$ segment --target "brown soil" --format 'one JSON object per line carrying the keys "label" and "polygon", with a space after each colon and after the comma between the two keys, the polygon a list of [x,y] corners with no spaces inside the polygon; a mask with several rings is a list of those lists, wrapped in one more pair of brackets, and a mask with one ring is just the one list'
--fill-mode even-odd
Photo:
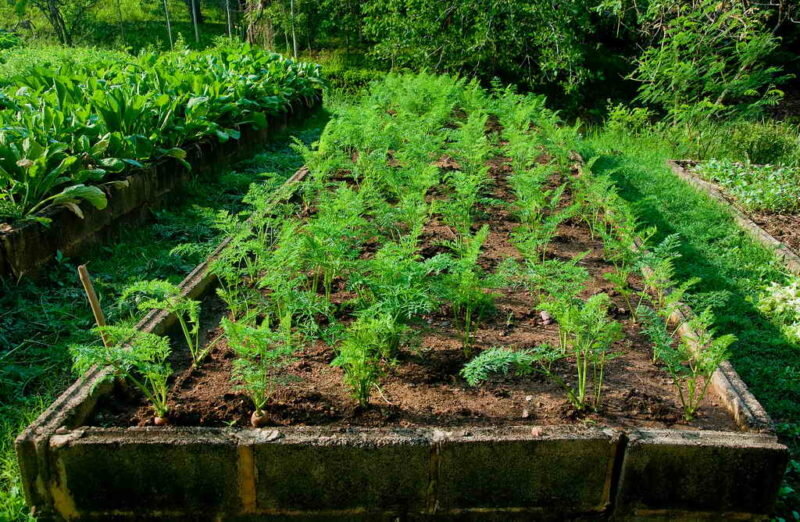
{"label": "brown soil", "polygon": [[748,216],[769,234],[788,247],[798,255],[800,255],[800,214],[781,214],[755,213]]}
{"label": "brown soil", "polygon": [[[401,426],[520,425],[587,424],[616,427],[667,427],[687,429],[736,430],[735,423],[713,394],[709,394],[692,424],[682,421],[677,394],[666,373],[651,361],[650,345],[632,322],[622,300],[602,275],[612,267],[603,258],[602,243],[591,238],[587,225],[573,220],[562,225],[548,252],[549,257],[569,259],[588,251],[581,263],[592,276],[584,297],[606,291],[614,302],[613,315],[624,324],[625,338],[613,347],[619,355],[608,363],[602,410],[595,413],[578,413],[567,401],[562,389],[538,375],[503,379],[472,389],[457,374],[471,357],[464,353],[462,330],[454,322],[448,305],[438,312],[421,318],[409,346],[403,347],[394,365],[386,367],[380,390],[373,392],[369,408],[359,409],[342,382],[342,371],[329,365],[334,357],[333,349],[321,341],[309,343],[288,370],[294,381],[276,395],[267,409],[270,425]],[[172,361],[178,372],[171,390],[169,420],[172,425],[248,426],[253,409],[247,398],[236,390],[230,379],[233,353],[221,337],[200,369],[190,369],[187,358]],[[494,346],[528,348],[544,343],[558,344],[558,325],[536,309],[531,295],[521,288],[500,288],[495,313],[481,321],[472,338],[472,355]],[[476,226],[490,225],[490,233],[478,263],[489,272],[507,257],[518,258],[520,254],[510,242],[510,234],[517,225],[510,210],[502,206],[486,207]],[[92,422],[98,425],[144,425],[153,423],[151,410],[141,399],[117,392],[103,402]],[[431,257],[442,248],[435,242],[452,237],[454,233],[434,218],[423,232],[422,256]],[[505,158],[496,158],[489,163],[495,183],[493,197],[506,201],[513,200],[505,179],[510,170]],[[210,325],[221,315],[220,302],[212,297],[204,304]],[[560,363],[556,370],[563,378],[574,383],[573,368],[569,363]],[[214,339],[222,333],[218,327],[211,327],[205,338]],[[331,296],[334,302],[341,302],[349,296],[340,291]],[[176,338],[176,352],[183,352],[182,345]]]}

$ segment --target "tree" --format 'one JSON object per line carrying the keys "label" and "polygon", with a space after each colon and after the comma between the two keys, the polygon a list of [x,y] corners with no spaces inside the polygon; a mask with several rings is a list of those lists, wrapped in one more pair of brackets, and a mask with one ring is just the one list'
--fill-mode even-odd
{"label": "tree", "polygon": [[590,14],[596,0],[575,0],[567,3],[554,0],[525,0],[514,2],[503,0],[455,0],[447,2],[420,2],[416,0],[371,0],[363,5],[365,36],[374,41],[373,55],[393,66],[425,67],[438,71],[477,73],[485,77],[500,76],[508,80],[528,83],[556,83],[568,92],[585,82],[588,72],[584,65],[588,39],[594,29]]}
{"label": "tree", "polygon": [[187,7],[190,20],[196,20],[196,24],[204,24],[204,18],[202,10],[201,0],[184,0]]}
{"label": "tree", "polygon": [[772,65],[768,59],[780,45],[768,23],[771,13],[745,0],[661,0],[652,2],[639,16],[639,25],[646,48],[636,61],[636,70],[631,77],[641,83],[638,99],[647,104],[662,108],[673,119],[733,112],[744,115],[757,113],[764,105],[775,103],[783,94],[774,87],[787,79],[779,67]]}
{"label": "tree", "polygon": [[99,0],[19,0],[16,5],[17,13],[24,13],[29,6],[41,12],[53,29],[59,41],[63,44],[71,46],[74,41],[74,37],[78,29],[82,27],[90,10],[98,4]]}

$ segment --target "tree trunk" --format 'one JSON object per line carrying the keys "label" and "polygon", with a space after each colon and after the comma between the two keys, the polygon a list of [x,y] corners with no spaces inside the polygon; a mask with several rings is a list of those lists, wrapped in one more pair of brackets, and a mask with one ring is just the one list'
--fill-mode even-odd
{"label": "tree trunk", "polygon": [[187,7],[190,19],[193,23],[200,24],[204,24],[204,17],[202,13],[202,8],[200,0],[185,0]]}
{"label": "tree trunk", "polygon": [[172,50],[174,49],[174,45],[172,33],[171,24],[168,6],[167,0],[163,0],[168,36],[170,44],[170,49]]}
{"label": "tree trunk", "polygon": [[225,4],[227,19],[227,25],[228,37],[232,39],[232,17],[231,13],[230,0],[225,0]]}
{"label": "tree trunk", "polygon": [[298,55],[298,50],[295,26],[294,0],[290,0],[290,11],[291,25],[291,29],[293,48],[293,57],[296,59]]}
{"label": "tree trunk", "polygon": [[199,6],[199,0],[190,0],[191,8],[191,12],[192,22],[194,30],[196,43],[200,43],[199,30],[199,12],[198,14]]}
{"label": "tree trunk", "polygon": [[57,0],[48,0],[47,5],[47,11],[45,14],[53,27],[59,40],[63,45],[72,46],[72,39],[57,3]]}
{"label": "tree trunk", "polygon": [[121,32],[122,40],[124,44],[126,41],[124,22],[122,10],[120,0],[116,0],[117,13],[118,15]]}

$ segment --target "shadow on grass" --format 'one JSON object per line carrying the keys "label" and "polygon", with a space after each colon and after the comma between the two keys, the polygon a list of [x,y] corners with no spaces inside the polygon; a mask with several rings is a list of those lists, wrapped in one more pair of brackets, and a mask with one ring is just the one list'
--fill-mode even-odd
{"label": "shadow on grass", "polygon": [[[746,383],[778,423],[800,424],[800,381],[797,376],[800,365],[800,350],[791,343],[778,328],[765,318],[753,303],[753,292],[765,277],[782,278],[778,270],[764,266],[760,274],[746,268],[757,248],[747,248],[723,256],[720,249],[750,241],[731,219],[675,177],[665,168],[660,170],[640,168],[619,157],[604,156],[595,163],[594,170],[599,173],[609,173],[619,188],[622,197],[635,205],[644,224],[658,227],[657,241],[675,232],[681,236],[681,258],[677,265],[678,277],[683,280],[695,276],[703,278],[693,291],[700,296],[725,296],[724,305],[715,307],[719,334],[735,334],[739,341],[734,345],[731,360]],[[672,199],[668,207],[662,201]],[[769,254],[764,250],[765,262]]]}

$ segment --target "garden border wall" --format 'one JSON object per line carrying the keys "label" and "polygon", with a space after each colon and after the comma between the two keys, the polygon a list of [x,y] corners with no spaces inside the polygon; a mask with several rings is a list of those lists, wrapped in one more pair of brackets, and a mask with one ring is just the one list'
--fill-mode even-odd
{"label": "garden border wall", "polygon": [[757,224],[745,213],[727,199],[720,188],[715,184],[702,179],[689,171],[680,164],[684,162],[688,162],[693,160],[668,160],[667,164],[678,177],[692,185],[710,197],[721,203],[731,211],[736,222],[758,242],[769,249],[774,251],[784,263],[787,269],[800,276],[800,257],[793,250],[770,234]]}
{"label": "garden border wall", "polygon": [[109,205],[101,211],[87,204],[80,205],[85,217],[79,217],[62,206],[45,213],[52,221],[48,226],[32,221],[13,227],[8,231],[0,231],[0,276],[18,278],[24,275],[35,275],[60,252],[69,258],[78,255],[89,245],[110,236],[122,225],[138,223],[146,220],[151,209],[165,205],[192,178],[218,172],[234,163],[251,155],[275,134],[279,133],[289,125],[301,122],[321,106],[321,96],[314,99],[297,99],[284,112],[268,116],[266,128],[259,129],[247,124],[240,127],[240,139],[221,142],[215,137],[209,137],[183,146],[187,153],[186,159],[192,166],[191,171],[174,158],[163,158],[144,168],[128,171],[120,178],[128,182],[127,186],[105,186]]}
{"label": "garden border wall", "polygon": [[[418,518],[473,520],[560,520],[566,517],[625,520],[692,519],[762,519],[772,510],[788,459],[787,448],[778,442],[767,415],[727,362],[716,372],[712,385],[739,423],[742,431],[724,432],[663,429],[605,429],[587,426],[462,427],[458,429],[289,427],[267,428],[183,428],[179,427],[101,428],[82,426],[100,397],[113,386],[103,382],[104,370],[95,368],[83,375],[16,439],[26,498],[40,520],[332,520]],[[224,242],[208,261],[197,267],[181,284],[184,294],[199,297],[214,287],[215,279],[207,265],[226,246]],[[163,312],[153,312],[138,325],[145,331],[164,333],[175,320]],[[302,169],[286,183],[301,181],[307,171]]]}

